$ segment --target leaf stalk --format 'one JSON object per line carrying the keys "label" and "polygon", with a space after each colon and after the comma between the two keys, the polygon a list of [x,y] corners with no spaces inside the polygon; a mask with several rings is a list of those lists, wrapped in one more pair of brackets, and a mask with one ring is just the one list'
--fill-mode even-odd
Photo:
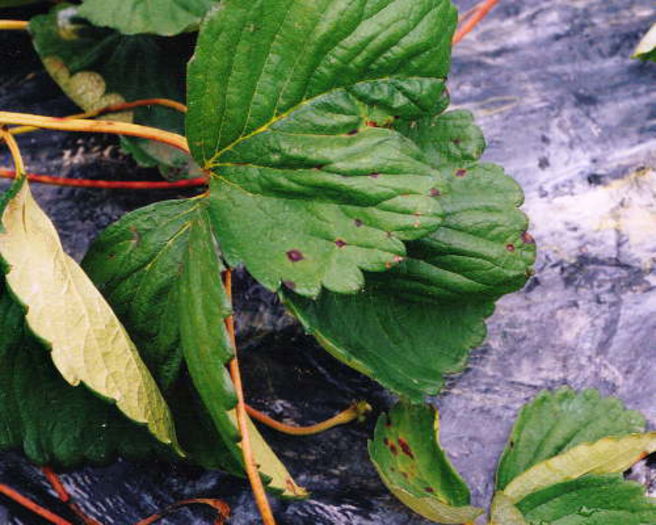
{"label": "leaf stalk", "polygon": [[463,24],[455,33],[452,43],[455,45],[461,41],[465,36],[473,30],[480,21],[484,19],[491,10],[495,7],[499,0],[484,0],[470,12],[466,13],[463,19]]}
{"label": "leaf stalk", "polygon": [[250,406],[246,404],[246,411],[252,418],[282,433],[298,436],[306,436],[318,434],[333,428],[337,426],[347,424],[355,420],[362,420],[365,415],[373,409],[367,402],[363,401],[353,404],[345,410],[334,416],[322,422],[313,425],[305,426],[290,425],[278,421]]}
{"label": "leaf stalk", "polygon": [[41,506],[35,502],[19,493],[7,485],[0,484],[0,494],[4,495],[47,521],[55,525],[73,525],[73,523],[64,519]]}
{"label": "leaf stalk", "polygon": [[15,170],[15,177],[20,179],[26,175],[25,165],[19,147],[15,139],[4,126],[0,126],[0,139],[6,143],[11,155]]}
{"label": "leaf stalk", "polygon": [[[106,180],[76,179],[39,174],[27,173],[27,178],[30,182],[41,183],[55,186],[89,188],[112,189],[147,190],[159,190],[207,186],[208,180],[202,177],[175,181],[116,181]],[[3,168],[0,168],[0,178],[12,179],[16,177],[16,171]]]}
{"label": "leaf stalk", "polygon": [[69,119],[28,114],[0,111],[0,123],[4,124],[23,125],[47,129],[76,132],[103,133],[138,137],[164,143],[180,150],[188,154],[190,153],[186,138],[182,135],[151,127],[128,123],[115,121],[76,119]]}
{"label": "leaf stalk", "polygon": [[[143,99],[131,102],[127,102],[111,105],[98,109],[72,115],[63,118],[68,119],[87,119],[96,117],[105,114],[118,113],[127,111],[141,107],[151,106],[156,105],[169,108],[186,114],[187,108],[185,105],[174,100],[162,98],[152,98],[150,99]],[[34,126],[18,126],[9,130],[12,135],[22,134],[37,131],[42,128]]]}
{"label": "leaf stalk", "polygon": [[16,30],[25,31],[28,29],[29,21],[11,20],[6,20],[2,19],[0,22],[0,30]]}
{"label": "leaf stalk", "polygon": [[[234,352],[234,357],[229,364],[229,370],[235,389],[238,401],[236,410],[238,425],[242,437],[241,446],[246,473],[252,488],[257,506],[263,521],[264,525],[272,525],[276,524],[254,457],[248,431],[248,418],[237,354],[237,349],[234,322],[234,318],[231,314],[225,321],[226,326]],[[232,273],[229,268],[224,274],[224,284],[228,297],[232,302]]]}

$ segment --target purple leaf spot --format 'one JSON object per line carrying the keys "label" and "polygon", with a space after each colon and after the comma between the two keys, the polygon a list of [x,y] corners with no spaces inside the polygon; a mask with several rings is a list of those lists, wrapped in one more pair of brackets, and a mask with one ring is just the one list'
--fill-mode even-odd
{"label": "purple leaf spot", "polygon": [[304,257],[301,251],[294,249],[286,252],[288,259],[292,262],[298,262],[304,259]]}

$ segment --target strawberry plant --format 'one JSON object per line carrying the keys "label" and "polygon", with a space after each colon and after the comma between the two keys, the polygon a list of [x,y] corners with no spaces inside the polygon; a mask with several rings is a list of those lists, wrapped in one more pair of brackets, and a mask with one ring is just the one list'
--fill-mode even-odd
{"label": "strawberry plant", "polygon": [[[4,273],[0,289],[0,448],[21,450],[38,465],[67,467],[108,461],[117,456],[183,461],[249,478],[265,523],[275,523],[263,488],[290,499],[306,497],[250,420],[271,421],[245,404],[232,317],[232,269],[243,266],[262,286],[278,294],[291,313],[335,357],[401,396],[404,409],[425,419],[424,397],[439,393],[446,376],[463,370],[469,350],[483,341],[486,321],[499,297],[522,287],[530,273],[536,250],[521,206],[522,189],[498,166],[480,161],[485,140],[467,111],[448,111],[447,75],[458,14],[450,0],[376,0],[160,1],[157,6],[135,0],[86,0],[80,5],[61,3],[28,22],[0,21],[0,29],[28,29],[47,72],[85,113],[67,119],[0,111],[1,135],[13,156],[15,180],[0,202],[0,259]],[[143,165],[159,167],[168,187],[205,187],[190,197],[159,202],[125,215],[96,239],[80,266],[64,252],[55,228],[30,194],[30,180],[53,180],[27,174],[16,137],[35,128],[118,134],[124,149]],[[442,503],[466,504],[463,487],[440,455],[452,481]],[[369,407],[361,402],[312,432],[360,417]],[[435,444],[416,427],[426,451]],[[108,180],[97,186],[117,187]]]}
{"label": "strawberry plant", "polygon": [[[644,496],[644,486],[623,479],[622,473],[637,462],[656,450],[656,432],[645,432],[645,419],[640,413],[627,410],[616,398],[602,398],[595,389],[576,393],[567,387],[551,392],[545,390],[523,408],[514,426],[497,468],[495,492],[490,511],[488,525],[538,525],[556,523],[569,524],[632,525],[656,523],[656,500]],[[369,445],[370,455],[385,485],[403,502],[428,519],[444,523],[460,524],[473,521],[485,511],[469,505],[469,490],[439,446],[439,420],[436,412],[427,406],[401,402],[379,418],[373,439]]]}

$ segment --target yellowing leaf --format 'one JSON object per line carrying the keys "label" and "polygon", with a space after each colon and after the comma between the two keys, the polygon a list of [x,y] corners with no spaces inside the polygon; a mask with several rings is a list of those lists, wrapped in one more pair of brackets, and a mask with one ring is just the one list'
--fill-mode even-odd
{"label": "yellowing leaf", "polygon": [[164,399],[128,334],[102,296],[76,262],[64,252],[59,238],[54,226],[32,197],[27,181],[17,181],[9,191],[0,209],[2,213],[0,229],[0,256],[7,266],[6,282],[15,296],[26,308],[26,318],[29,328],[50,347],[53,362],[66,381],[74,386],[84,383],[95,392],[114,402],[123,413],[134,421],[146,424],[155,437],[179,450],[171,415]]}
{"label": "yellowing leaf", "polygon": [[633,434],[622,437],[610,437],[601,439],[593,443],[585,443],[577,446],[557,456],[539,463],[518,476],[505,488],[504,493],[515,503],[532,493],[555,484],[575,479],[588,474],[622,473],[638,461],[656,450],[656,432],[641,434]]}
{"label": "yellowing leaf", "polygon": [[[471,506],[456,507],[439,501],[435,498],[423,497],[418,497],[392,483],[386,478],[381,470],[375,462],[374,464],[377,471],[386,487],[404,504],[419,514],[431,520],[446,524],[461,524],[470,522],[474,520],[483,513],[482,509]],[[507,522],[502,525],[510,525]]]}
{"label": "yellowing leaf", "polygon": [[488,525],[527,525],[527,523],[519,509],[514,505],[511,499],[502,492],[498,492],[493,499],[490,512],[490,520]]}

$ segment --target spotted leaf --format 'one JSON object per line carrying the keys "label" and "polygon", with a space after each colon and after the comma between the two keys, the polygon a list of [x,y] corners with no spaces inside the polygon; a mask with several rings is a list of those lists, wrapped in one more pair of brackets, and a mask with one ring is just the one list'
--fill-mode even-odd
{"label": "spotted leaf", "polygon": [[522,203],[522,192],[518,185],[497,166],[477,163],[485,143],[469,112],[456,111],[430,119],[398,124],[405,134],[418,144],[436,170],[428,194],[442,206],[445,218],[439,228],[424,238],[407,243],[407,254],[403,261],[386,273],[366,275],[367,285],[362,293],[346,296],[324,291],[315,302],[285,289],[283,299],[292,312],[332,355],[395,391],[416,401],[438,392],[446,375],[463,369],[469,349],[481,343],[485,336],[485,319],[493,312],[495,300],[504,294],[518,289],[525,283],[535,256],[535,245],[527,230],[527,218],[516,208]]}
{"label": "spotted leaf", "polygon": [[405,504],[424,517],[441,523],[458,524],[472,521],[484,511],[469,505],[470,496],[468,488],[448,460],[439,443],[439,418],[437,412],[428,406],[399,403],[387,414],[382,414],[377,423],[373,440],[368,443],[370,456],[381,478],[390,491]]}
{"label": "spotted leaf", "polygon": [[295,0],[227,0],[209,15],[201,28],[197,51],[189,66],[187,135],[194,158],[212,173],[211,210],[222,249],[229,265],[244,263],[252,276],[274,291],[284,282],[302,296],[316,296],[323,287],[338,293],[355,293],[365,283],[362,271],[381,272],[399,263],[405,254],[404,242],[422,237],[442,224],[443,206],[428,194],[436,171],[418,146],[391,126],[396,117],[409,118],[440,113],[446,106],[445,79],[449,66],[450,43],[456,22],[456,12],[450,0],[321,0],[310,2]]}

